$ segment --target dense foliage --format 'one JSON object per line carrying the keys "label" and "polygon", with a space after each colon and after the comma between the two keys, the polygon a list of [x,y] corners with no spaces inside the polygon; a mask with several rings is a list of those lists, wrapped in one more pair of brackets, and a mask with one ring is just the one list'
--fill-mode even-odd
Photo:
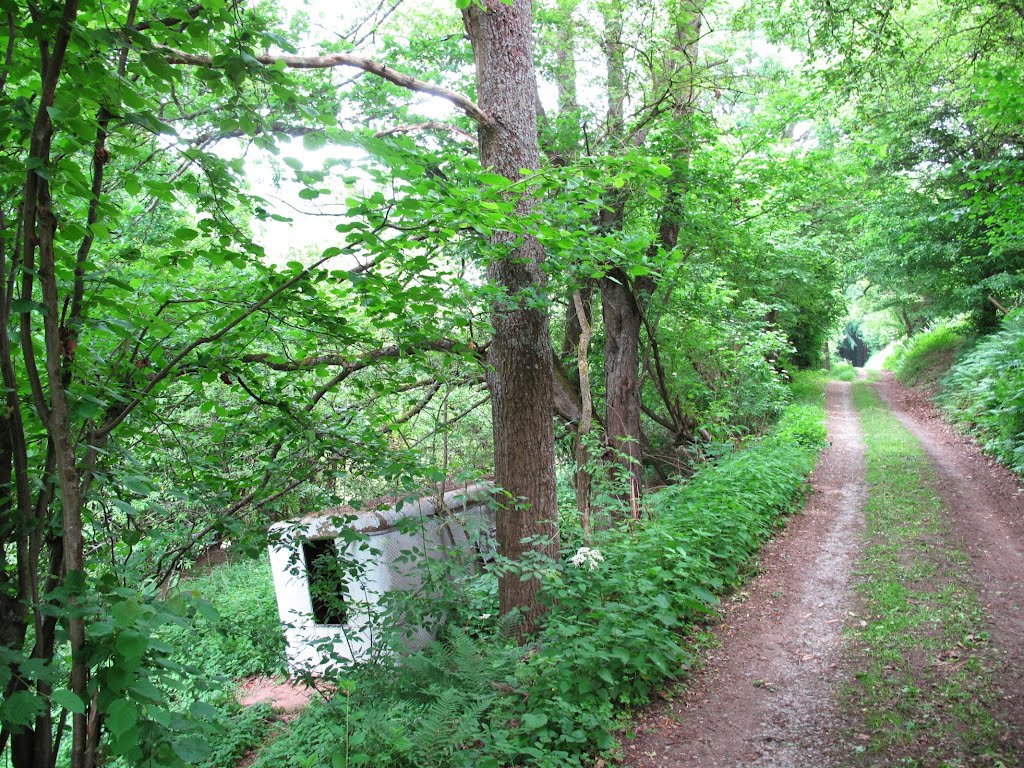
{"label": "dense foliage", "polygon": [[[677,677],[694,662],[702,627],[713,606],[748,575],[758,548],[801,502],[805,482],[825,438],[820,378],[799,376],[798,401],[786,408],[777,427],[698,472],[686,486],[673,486],[647,496],[648,514],[637,530],[619,529],[602,532],[592,546],[601,556],[580,555],[575,544],[564,552],[563,561],[537,564],[544,572],[544,597],[551,602],[550,618],[534,643],[522,648],[511,642],[496,618],[492,573],[479,576],[477,585],[460,597],[441,640],[397,663],[390,659],[351,668],[330,700],[312,704],[282,736],[260,750],[256,766],[368,765],[379,766],[579,766],[590,755],[614,748],[622,708],[645,702],[664,680]],[[252,728],[249,714],[212,743],[236,744]],[[238,600],[219,592],[231,607]]]}
{"label": "dense foliage", "polygon": [[1024,315],[1019,312],[1004,318],[998,331],[981,339],[962,355],[943,380],[939,401],[955,421],[961,422],[977,437],[984,450],[1020,474],[1024,475],[1024,352]]}
{"label": "dense foliage", "polygon": [[[17,768],[61,762],[91,768],[106,760],[171,766],[203,759],[211,724],[195,669],[228,674],[275,667],[265,616],[234,640],[200,597],[165,589],[200,553],[226,540],[251,553],[264,547],[268,523],[348,501],[354,506],[496,473],[511,495],[499,520],[499,546],[531,577],[502,579],[500,609],[525,637],[535,630],[565,657],[522,656],[504,644],[480,673],[533,699],[535,713],[514,710],[515,696],[473,694],[473,676],[443,701],[471,702],[477,713],[438,729],[491,727],[503,759],[527,759],[526,731],[552,753],[578,754],[605,746],[609,707],[641,698],[687,656],[676,635],[700,608],[702,590],[727,584],[774,519],[750,510],[778,506],[804,468],[802,448],[731,455],[735,444],[770,431],[786,405],[786,380],[796,368],[820,364],[849,301],[880,343],[963,312],[977,332],[991,331],[1022,300],[1020,48],[1024,18],[1013,3],[913,2],[896,7],[797,0],[777,8],[669,0],[471,0],[421,4],[356,0],[339,7],[233,0],[0,1],[0,368],[5,398],[0,417],[0,746]],[[642,508],[657,514],[626,537],[605,541],[607,586],[559,565],[545,605],[537,596],[544,570],[528,569],[532,549],[557,551],[559,534],[575,544],[640,517]],[[736,531],[722,518],[709,539],[696,493],[725,504],[703,467],[721,456],[720,478],[733,466],[782,478],[777,495],[736,496]],[[467,633],[423,660],[423,683],[479,656],[482,627],[466,617]],[[359,689],[329,705],[353,721],[399,722]],[[483,51],[517,30],[518,71],[492,78]],[[572,684],[595,686],[542,696],[543,673],[576,663]],[[698,560],[684,575],[655,538],[656,528]],[[1016,440],[973,412],[971,418],[1004,455]],[[406,707],[431,707],[444,691],[408,684]],[[551,641],[585,622],[603,637],[588,652],[580,640]],[[195,635],[194,665],[164,639]],[[615,672],[612,684],[593,680],[597,662]],[[480,594],[480,614],[495,613],[492,590]],[[368,690],[381,690],[398,679],[390,668]],[[403,741],[374,735],[409,760]],[[652,568],[650,588],[625,589]],[[694,476],[687,488],[647,492]],[[520,88],[512,106],[501,82]],[[1012,418],[1003,399],[988,410]]]}
{"label": "dense foliage", "polygon": [[198,612],[186,623],[172,625],[162,634],[160,639],[177,649],[174,658],[181,664],[195,669],[195,676],[211,684],[218,678],[228,681],[256,675],[274,676],[285,672],[284,639],[280,629],[275,595],[270,577],[269,565],[264,557],[215,567],[207,573],[189,579],[176,587],[180,591],[189,593],[215,609]]}
{"label": "dense foliage", "polygon": [[1021,363],[1024,339],[1019,310],[1004,317],[996,332],[979,337],[972,334],[969,326],[962,321],[939,323],[910,337],[896,346],[885,363],[904,384],[929,388],[950,420],[960,424],[976,437],[984,450],[1018,473],[1024,472],[1024,401],[1024,382]]}

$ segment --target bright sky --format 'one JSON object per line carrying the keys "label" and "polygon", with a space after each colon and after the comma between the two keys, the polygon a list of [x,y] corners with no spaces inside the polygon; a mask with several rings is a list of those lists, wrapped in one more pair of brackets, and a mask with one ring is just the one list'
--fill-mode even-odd
{"label": "bright sky", "polygon": [[[246,171],[253,192],[263,195],[272,203],[271,212],[294,219],[291,223],[269,221],[255,223],[254,227],[272,262],[282,264],[290,260],[309,261],[308,252],[318,253],[328,246],[340,244],[341,236],[334,230],[341,220],[343,200],[354,191],[338,187],[332,195],[309,201],[298,198],[302,185],[296,182],[290,169],[282,164],[283,157],[293,157],[306,169],[317,170],[329,159],[358,159],[361,154],[358,150],[341,147],[329,147],[316,151],[307,150],[299,138],[282,145],[280,159],[251,146],[246,153]],[[299,12],[308,16],[313,38],[299,48],[305,56],[319,53],[319,40],[335,38],[339,31],[347,30],[364,16],[357,11],[362,6],[377,7],[378,2],[348,2],[341,4],[327,0],[278,0],[278,6],[289,19]],[[451,104],[435,97],[422,97],[417,94],[415,98],[420,113],[428,119],[445,120],[457,111]],[[454,0],[404,0],[403,8],[454,11]],[[374,57],[373,40],[368,39],[354,53]],[[227,156],[237,156],[242,148],[238,145],[221,150]],[[355,69],[344,69],[342,77],[357,73]]]}

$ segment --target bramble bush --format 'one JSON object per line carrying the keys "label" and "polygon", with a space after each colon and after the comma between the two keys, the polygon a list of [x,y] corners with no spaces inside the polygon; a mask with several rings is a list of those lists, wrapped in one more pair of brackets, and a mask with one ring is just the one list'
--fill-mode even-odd
{"label": "bramble bush", "polygon": [[953,419],[966,425],[969,431],[978,437],[984,450],[1020,474],[1024,474],[1024,360],[1024,312],[1018,311],[1004,318],[998,331],[979,340],[977,344],[957,362],[943,381],[943,390],[938,401]]}
{"label": "bramble bush", "polygon": [[477,577],[438,642],[397,662],[393,659],[351,667],[332,700],[311,706],[292,725],[286,736],[262,749],[255,766],[458,766],[486,768],[514,765],[545,767],[583,765],[591,755],[613,751],[623,711],[645,701],[667,680],[680,677],[692,663],[701,630],[720,595],[742,583],[759,548],[800,501],[808,475],[825,440],[821,375],[798,375],[793,385],[794,399],[772,431],[699,470],[688,482],[648,494],[645,517],[632,531],[625,528],[599,532],[589,546],[601,553],[577,550],[572,532],[560,563],[537,562],[532,572],[542,578],[550,609],[545,626],[527,647],[516,646],[497,614],[493,571]]}

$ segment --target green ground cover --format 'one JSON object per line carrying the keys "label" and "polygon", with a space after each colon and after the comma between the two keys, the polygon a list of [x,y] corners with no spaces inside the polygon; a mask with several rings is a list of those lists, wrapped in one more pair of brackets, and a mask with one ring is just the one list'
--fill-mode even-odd
{"label": "green ground cover", "polygon": [[1019,311],[1004,318],[998,331],[983,338],[958,361],[943,380],[943,389],[938,400],[949,416],[966,427],[978,440],[983,449],[1018,473],[1024,475],[1024,312]]}
{"label": "green ground cover", "polygon": [[952,323],[940,323],[911,337],[896,348],[886,361],[885,365],[894,372],[899,381],[908,386],[921,386],[936,390],[942,378],[969,343],[967,330],[962,324]]}

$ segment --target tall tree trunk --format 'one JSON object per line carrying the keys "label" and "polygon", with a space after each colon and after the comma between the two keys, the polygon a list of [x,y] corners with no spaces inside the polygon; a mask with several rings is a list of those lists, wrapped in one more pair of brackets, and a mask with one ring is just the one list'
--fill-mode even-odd
{"label": "tall tree trunk", "polygon": [[[68,593],[64,604],[71,655],[69,688],[84,702],[88,700],[89,669],[86,658],[85,618],[77,607],[84,574],[83,526],[78,472],[64,378],[65,328],[61,326],[56,264],[55,241],[58,224],[49,185],[52,141],[54,129],[50,113],[78,12],[78,0],[66,0],[58,15],[53,15],[53,37],[40,37],[40,96],[31,138],[22,212],[22,273],[21,300],[31,301],[34,281],[38,276],[44,307],[45,365],[48,388],[48,397],[39,377],[32,328],[33,312],[23,311],[20,320],[23,355],[35,406],[40,419],[45,425],[54,454],[61,497],[61,556]],[[48,711],[37,720],[31,756],[23,753],[14,764],[49,766],[52,728]],[[84,711],[73,714],[70,768],[85,768],[88,723]],[[44,695],[50,691],[41,683],[38,692]],[[27,738],[18,748],[29,749]],[[45,639],[37,637],[37,649]]]}
{"label": "tall tree trunk", "polygon": [[[496,477],[509,499],[497,517],[497,539],[503,556],[520,562],[534,553],[556,559],[559,549],[553,419],[552,349],[548,313],[533,298],[546,288],[542,269],[543,249],[536,237],[499,233],[492,238],[492,246],[498,253],[489,264],[488,277],[504,290],[505,298],[492,306],[494,336],[489,353]],[[474,52],[480,106],[493,120],[480,128],[481,164],[512,180],[521,178],[520,170],[539,167],[535,80],[532,55],[532,1],[516,0],[510,5],[498,0],[486,0],[481,8],[472,4],[463,14]],[[502,615],[517,611],[522,614],[521,637],[532,633],[544,609],[538,599],[539,580],[508,572],[499,579],[499,598]],[[533,203],[527,194],[517,200],[517,214],[528,217]]]}
{"label": "tall tree trunk", "polygon": [[[618,489],[615,494],[621,503],[620,509],[611,511],[621,516],[630,510],[635,515],[638,510],[642,485],[641,442],[641,390],[639,378],[641,318],[628,278],[621,269],[615,268],[599,281],[605,334],[605,418],[608,447]],[[608,97],[607,134],[613,145],[625,141],[625,63],[623,5],[617,0],[602,7],[605,29],[604,50],[607,69],[607,93]],[[609,190],[610,203],[602,213],[600,224],[602,230],[622,230],[625,213],[625,200],[620,192]]]}
{"label": "tall tree trunk", "polygon": [[601,280],[602,309],[605,331],[604,355],[605,361],[606,432],[611,461],[616,468],[616,481],[621,483],[616,495],[623,503],[617,513],[623,516],[628,509],[635,515],[639,505],[642,485],[641,442],[641,390],[639,378],[639,353],[642,322],[638,306],[625,273],[616,268]]}

